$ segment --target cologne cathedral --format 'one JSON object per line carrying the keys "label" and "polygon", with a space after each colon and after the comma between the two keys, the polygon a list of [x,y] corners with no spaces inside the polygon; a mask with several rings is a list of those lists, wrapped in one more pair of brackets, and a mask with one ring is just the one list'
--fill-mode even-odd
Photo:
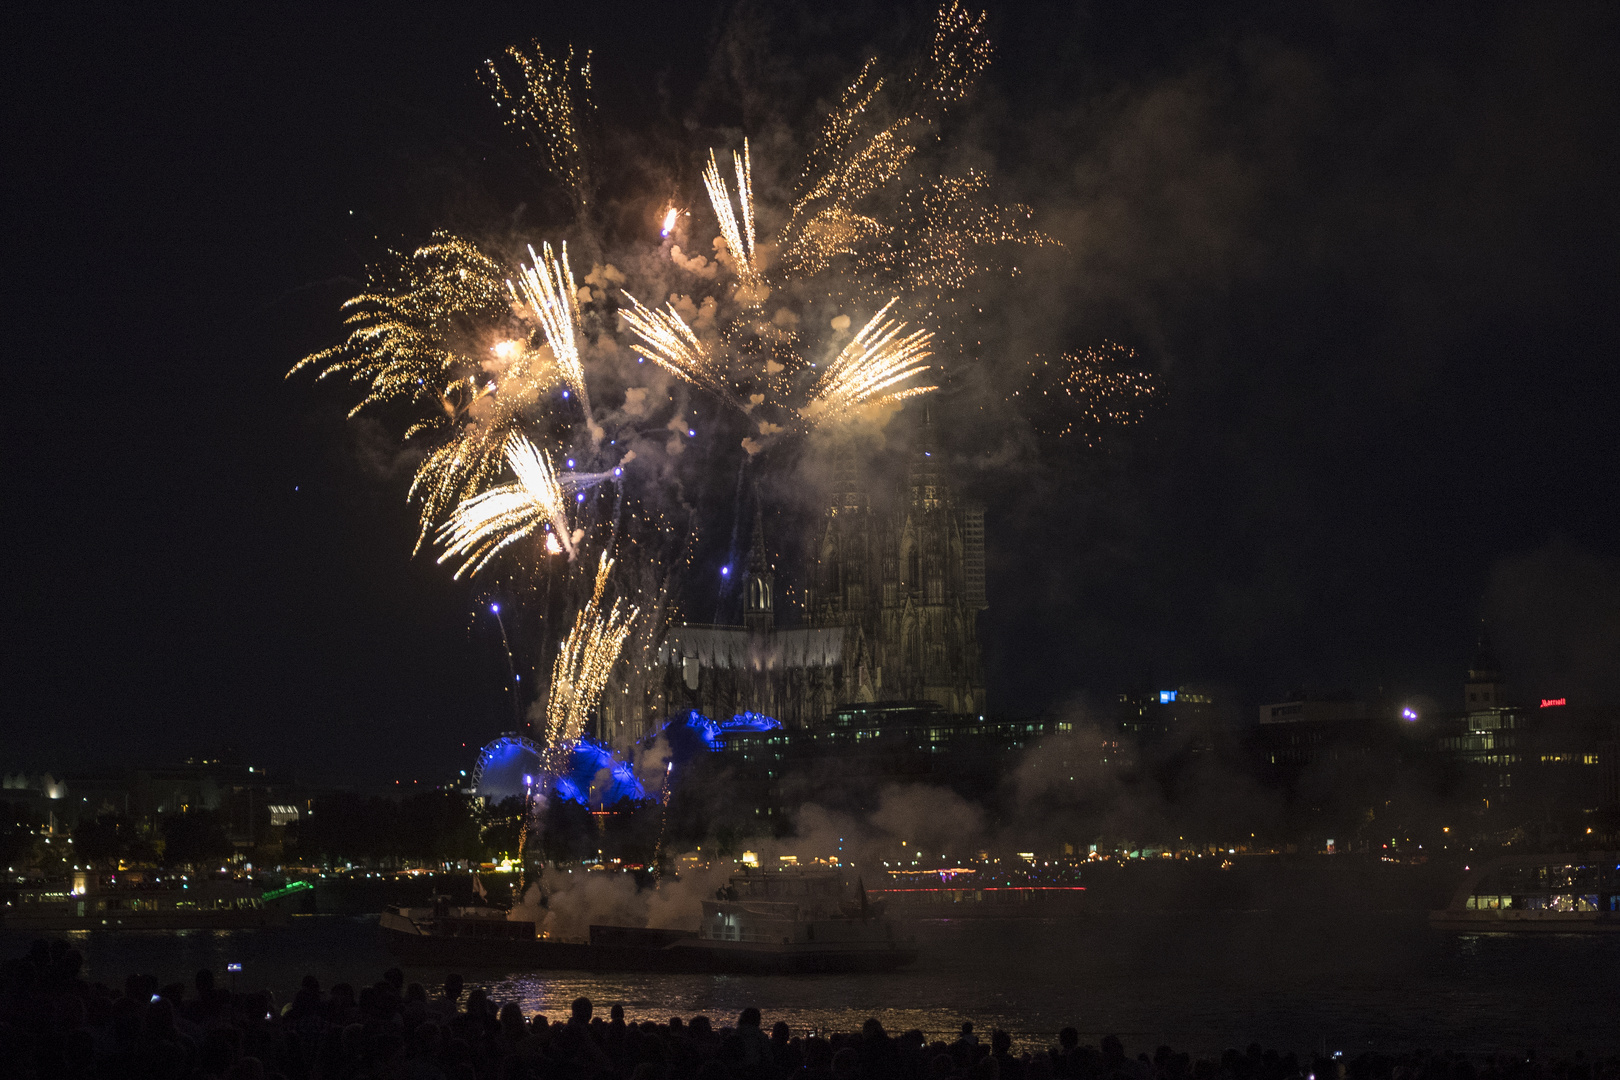
{"label": "cologne cathedral", "polygon": [[658,654],[663,673],[662,711],[667,715],[692,709],[717,720],[748,712],[774,717],[788,727],[818,727],[839,705],[879,701],[933,701],[951,715],[983,714],[984,686],[975,616],[986,608],[983,509],[959,498],[942,470],[926,419],[906,467],[900,476],[880,478],[861,466],[852,447],[838,452],[826,504],[805,545],[804,600],[798,627],[779,627],[776,577],[761,517],[756,512],[746,579],[743,626],[671,626]]}

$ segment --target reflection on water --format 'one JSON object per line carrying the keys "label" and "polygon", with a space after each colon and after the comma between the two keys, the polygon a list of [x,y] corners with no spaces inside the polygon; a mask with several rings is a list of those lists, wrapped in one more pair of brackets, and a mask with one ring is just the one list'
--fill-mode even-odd
{"label": "reflection on water", "polygon": [[[585,994],[601,1007],[621,1002],[632,1020],[703,1014],[725,1023],[750,1004],[796,1028],[853,1029],[873,1015],[893,1032],[913,1027],[944,1036],[969,1018],[982,1030],[999,1025],[1036,1042],[1071,1023],[1093,1041],[1105,1032],[1117,1032],[1134,1051],[1165,1043],[1204,1054],[1253,1041],[1287,1051],[1419,1047],[1467,1049],[1550,1047],[1618,1050],[1611,1003],[1620,999],[1620,935],[1455,936],[1430,930],[1419,913],[1372,913],[1316,919],[1265,912],[1171,914],[1099,914],[1072,920],[932,921],[915,924],[924,954],[912,970],[876,975],[783,977],[559,973],[468,976],[467,985],[487,987],[498,1000],[517,1000],[529,1011],[564,1016],[573,997]],[[239,986],[290,992],[306,971],[330,983],[375,981],[393,961],[380,945],[374,920],[312,915],[284,930],[74,935],[92,978],[116,985],[134,970],[188,983],[196,969],[242,963]],[[29,934],[0,934],[0,956],[25,949]],[[435,988],[446,971],[411,968],[406,978]]]}

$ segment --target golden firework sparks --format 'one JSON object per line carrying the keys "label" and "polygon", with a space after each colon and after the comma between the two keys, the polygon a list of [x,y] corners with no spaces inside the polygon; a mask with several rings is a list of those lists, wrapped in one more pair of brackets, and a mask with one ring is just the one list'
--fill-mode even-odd
{"label": "golden firework sparks", "polygon": [[478,360],[456,349],[456,338],[469,336],[475,326],[492,326],[511,312],[509,302],[498,294],[501,269],[468,241],[437,232],[433,243],[417,249],[408,257],[391,252],[392,260],[368,268],[367,289],[343,304],[350,335],[343,343],[305,357],[288,372],[288,377],[308,367],[319,368],[318,381],[339,374],[369,385],[366,393],[348,414],[352,417],[368,407],[391,401],[432,402],[452,416],[470,403],[469,390],[476,386],[468,377],[479,368]]}
{"label": "golden firework sparks", "polygon": [[1077,438],[1089,446],[1102,445],[1109,431],[1142,423],[1162,396],[1162,387],[1153,373],[1143,371],[1134,350],[1107,340],[1099,346],[1062,354],[1054,360],[1038,356],[1033,359],[1025,386],[1014,395],[1038,432],[1060,439]]}
{"label": "golden firework sparks", "polygon": [[513,291],[529,304],[540,321],[555,362],[564,380],[577,396],[586,418],[591,418],[591,407],[576,332],[580,322],[578,292],[568,260],[566,242],[562,246],[560,256],[554,255],[549,243],[543,243],[541,256],[529,248],[532,264],[521,268],[518,285]]}
{"label": "golden firework sparks", "polygon": [[989,198],[989,186],[982,174],[928,176],[918,151],[942,137],[942,119],[966,97],[991,60],[992,50],[984,29],[985,15],[954,2],[938,10],[930,54],[907,75],[893,79],[879,74],[876,62],[869,60],[829,113],[807,157],[778,242],[782,267],[801,279],[825,275],[844,256],[835,288],[848,300],[872,301],[897,291],[930,311],[964,293],[971,279],[997,265],[1002,249],[1056,243],[1028,226],[1028,207],[998,205]]}
{"label": "golden firework sparks", "polygon": [[905,279],[915,300],[939,302],[964,291],[973,277],[982,274],[998,261],[994,253],[1009,246],[1028,247],[1060,246],[1056,240],[1031,226],[1032,210],[1022,204],[999,205],[985,199],[991,185],[985,174],[971,170],[964,175],[935,179],[911,193],[906,202],[908,227],[901,231],[891,253],[886,254],[894,275]]}
{"label": "golden firework sparks", "polygon": [[568,636],[561,645],[555,661],[546,711],[546,744],[556,750],[566,750],[579,741],[591,710],[596,707],[640,609],[619,598],[604,612],[602,601],[614,563],[605,550],[600,555],[592,598],[578,613]]}
{"label": "golden firework sparks", "polygon": [[[610,444],[591,413],[589,383],[609,402],[622,389],[621,370],[596,369],[624,345],[693,386],[750,415],[759,435],[742,443],[752,455],[774,436],[846,421],[866,405],[890,403],[935,389],[919,383],[933,351],[945,353],[960,330],[946,313],[1009,246],[1052,242],[1031,229],[1028,208],[996,204],[984,174],[941,176],[934,163],[952,156],[924,151],[948,136],[945,117],[969,92],[990,59],[984,16],[952,0],[937,14],[931,46],[914,65],[887,76],[871,61],[845,89],[808,154],[790,200],[766,219],[787,224],[761,244],[747,140],[726,173],[711,148],[702,179],[719,227],[723,275],[704,258],[637,234],[683,277],[690,300],[666,289],[661,271],[649,277],[648,251],[608,252],[594,211],[589,55],[547,54],[537,45],[510,49],[487,65],[487,79],[506,120],[574,199],[573,239],[589,293],[575,280],[566,246],[530,248],[530,263],[510,270],[449,235],[376,272],[349,306],[348,340],[302,362],[365,384],[355,411],[381,405],[407,411],[405,436],[432,440],[410,490],[421,503],[422,537],[435,536],[459,577],[478,573],[525,536],[546,553],[576,557],[590,513],[569,502],[587,476],[557,473],[544,450],[582,445],[576,424],[541,393],[561,382],[586,412],[594,457]],[[613,561],[603,556],[594,591],[559,657],[546,720],[552,741],[577,739],[623,646],[633,609],[601,607]],[[821,312],[880,308],[821,373],[806,370]],[[612,546],[627,558],[673,527],[656,509],[615,507]],[[626,408],[603,413],[617,440],[634,434],[650,414]],[[674,199],[657,209],[666,241],[686,212]],[[649,598],[648,641],[660,632],[668,612]],[[1078,381],[1050,388],[1070,400],[1093,392]],[[672,301],[659,308],[643,307],[626,288]],[[525,574],[559,565],[542,557],[513,568]],[[622,323],[611,322],[615,290],[623,291]],[[646,588],[617,583],[627,597],[647,596]],[[924,327],[894,317],[898,305]]]}
{"label": "golden firework sparks", "polygon": [[[419,415],[404,431],[405,440],[450,431],[450,440],[428,453],[413,480],[409,497],[422,499],[418,548],[442,515],[462,499],[482,489],[502,468],[505,440],[516,429],[522,405],[548,377],[520,342],[510,344],[505,355],[472,347],[507,335],[513,307],[501,267],[465,239],[437,232],[432,243],[368,268],[366,290],[344,303],[350,333],[344,343],[303,358],[288,374],[318,367],[318,380],[340,375],[366,384],[366,391],[348,415],[384,405],[414,407]],[[497,375],[488,370],[492,358],[501,370]],[[497,390],[503,381],[510,393]]]}
{"label": "golden firework sparks", "polygon": [[505,77],[495,60],[486,61],[484,78],[493,96],[502,109],[504,124],[520,133],[543,167],[568,189],[575,202],[576,214],[582,217],[593,198],[593,182],[584,143],[585,117],[593,111],[590,52],[577,59],[571,48],[563,58],[548,56],[537,41],[525,48],[512,46],[504,54],[514,69],[515,78]]}
{"label": "golden firework sparks", "polygon": [[666,309],[648,309],[626,291],[629,307],[620,309],[620,316],[641,340],[631,346],[636,352],[683,379],[729,400],[731,395],[713,351],[682,318],[672,302]]}
{"label": "golden firework sparks", "polygon": [[933,337],[931,332],[921,329],[906,333],[904,321],[885,318],[897,300],[891,299],[855,336],[816,383],[809,403],[800,414],[811,426],[840,419],[859,406],[885,401],[896,401],[937,389],[932,386],[915,386],[891,392],[892,387],[929,369],[925,363]]}
{"label": "golden firework sparks", "polygon": [[739,281],[752,292],[762,283],[762,276],[756,260],[752,197],[751,164],[748,143],[745,138],[742,154],[733,153],[741,221],[733,207],[729,190],[712,148],[703,179],[723,237],[734,260]]}
{"label": "golden firework sparks", "polygon": [[437,540],[447,548],[437,561],[441,564],[453,558],[465,559],[455,575],[476,574],[505,548],[549,525],[548,551],[554,543],[572,559],[575,550],[569,530],[563,487],[547,456],[523,435],[515,435],[507,442],[504,455],[518,479],[516,483],[496,487],[461,501],[441,529]]}

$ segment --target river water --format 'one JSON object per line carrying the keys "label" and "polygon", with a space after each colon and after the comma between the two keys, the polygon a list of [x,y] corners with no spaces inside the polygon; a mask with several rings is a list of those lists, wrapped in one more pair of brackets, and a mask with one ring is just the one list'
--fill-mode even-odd
{"label": "river water", "polygon": [[[1003,1026],[1029,1047],[1073,1024],[1088,1042],[1116,1032],[1133,1052],[1163,1044],[1205,1055],[1253,1041],[1284,1051],[1398,1049],[1620,1051],[1620,935],[1461,935],[1430,930],[1420,911],[1374,911],[1324,916],[1269,911],[1098,913],[1069,919],[935,920],[913,922],[923,953],[915,967],[887,975],[785,977],[536,973],[466,979],[504,999],[558,1018],[581,993],[602,1007],[621,1002],[632,1020],[703,1014],[725,1023],[750,1004],[796,1028],[850,1030],[874,1015],[893,1033],[914,1027],[942,1037],[972,1019],[980,1031]],[[241,963],[238,988],[271,988],[283,1000],[306,972],[332,982],[370,983],[394,962],[380,944],[374,917],[298,916],[287,929],[227,932],[78,933],[70,935],[85,956],[88,977],[117,986],[134,971],[189,982],[195,970]],[[30,934],[0,933],[0,957],[25,950]],[[445,971],[408,967],[407,979],[435,986]]]}

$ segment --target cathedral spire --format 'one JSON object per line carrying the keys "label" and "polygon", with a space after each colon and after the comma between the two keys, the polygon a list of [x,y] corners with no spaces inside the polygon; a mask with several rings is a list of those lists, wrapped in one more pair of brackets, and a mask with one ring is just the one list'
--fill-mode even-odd
{"label": "cathedral spire", "polygon": [[771,631],[774,627],[774,576],[771,569],[764,541],[762,511],[756,495],[756,507],[748,566],[744,623],[750,630]]}

